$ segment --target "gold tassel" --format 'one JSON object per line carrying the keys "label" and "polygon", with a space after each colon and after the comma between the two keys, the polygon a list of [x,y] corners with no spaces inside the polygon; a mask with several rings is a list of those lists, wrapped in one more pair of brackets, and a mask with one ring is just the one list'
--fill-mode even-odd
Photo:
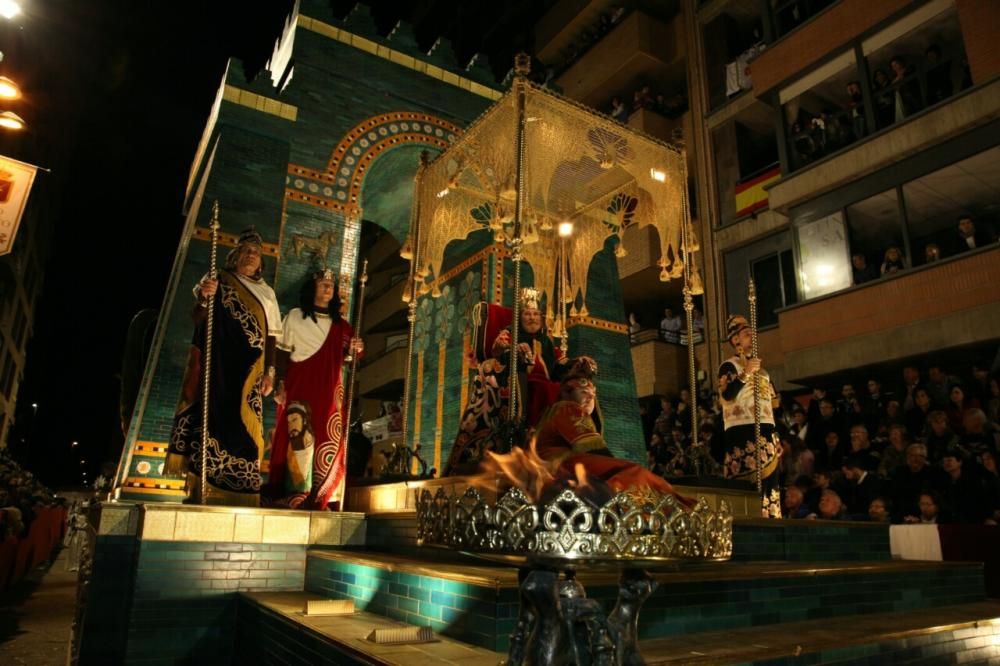
{"label": "gold tassel", "polygon": [[413,251],[411,237],[408,235],[398,255],[403,259],[408,261],[413,259]]}

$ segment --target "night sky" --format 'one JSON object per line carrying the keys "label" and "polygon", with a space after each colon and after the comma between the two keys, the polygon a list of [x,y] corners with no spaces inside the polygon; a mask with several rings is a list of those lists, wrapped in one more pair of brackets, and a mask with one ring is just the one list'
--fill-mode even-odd
{"label": "night sky", "polygon": [[[223,0],[196,3],[140,0],[21,0],[25,12],[10,25],[0,26],[5,57],[0,72],[20,82],[25,94],[14,110],[27,120],[32,136],[20,145],[0,144],[0,152],[25,161],[37,161],[54,170],[44,191],[38,184],[32,196],[49,195],[55,236],[44,271],[44,284],[19,395],[17,419],[8,443],[17,457],[51,486],[79,482],[82,468],[94,479],[104,461],[117,462],[123,441],[118,414],[119,380],[122,352],[129,321],[143,308],[159,309],[183,225],[181,204],[191,161],[229,56],[242,59],[253,73],[265,64],[293,2],[286,0],[251,3]],[[477,51],[484,51],[501,77],[519,48],[531,49],[530,29],[550,3],[533,1],[481,3],[424,0],[411,3],[373,2],[371,7],[380,31],[386,35],[400,18],[412,22],[420,45],[427,50],[439,34],[450,38],[463,63]],[[344,16],[353,2],[332,2],[336,15]],[[33,418],[32,402],[40,406]]]}

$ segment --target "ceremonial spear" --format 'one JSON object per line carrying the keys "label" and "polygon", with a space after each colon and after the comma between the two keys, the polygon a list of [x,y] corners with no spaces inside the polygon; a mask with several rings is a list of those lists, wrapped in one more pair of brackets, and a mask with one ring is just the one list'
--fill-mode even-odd
{"label": "ceremonial spear", "polygon": [[348,360],[350,364],[347,389],[345,397],[344,420],[343,458],[344,462],[344,480],[341,486],[340,500],[338,504],[339,510],[343,512],[345,504],[349,438],[351,427],[351,416],[357,367],[358,354],[354,347],[354,339],[360,337],[363,316],[365,288],[368,279],[367,270],[368,259],[364,259],[362,273],[359,279],[360,284],[357,303],[356,318],[353,327],[354,334],[351,341]]}
{"label": "ceremonial spear", "polygon": [[[209,429],[209,404],[214,316],[214,306],[215,294],[207,306],[206,332],[203,359],[201,455],[200,504],[206,504],[209,492],[208,483],[208,466],[209,462],[208,445],[210,440]],[[210,224],[211,234],[209,280],[217,280],[217,254],[219,225],[219,202],[215,200],[212,207]]]}
{"label": "ceremonial spear", "polygon": [[[763,453],[761,443],[760,390],[759,371],[752,374],[754,426],[754,438],[756,465],[755,477],[757,493],[762,496],[762,473]],[[755,284],[751,277],[748,287],[748,294],[751,336],[751,349],[750,356],[753,360],[758,358],[757,299]]]}

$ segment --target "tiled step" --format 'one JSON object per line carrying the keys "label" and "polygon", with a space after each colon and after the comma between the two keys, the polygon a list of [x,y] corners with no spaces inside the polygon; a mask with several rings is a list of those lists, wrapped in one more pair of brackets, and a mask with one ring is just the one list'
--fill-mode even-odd
{"label": "tiled step", "polygon": [[[640,624],[640,638],[672,636],[726,628],[758,627],[816,619],[912,610],[983,601],[982,565],[888,561],[861,563],[732,562],[700,565],[655,575],[661,585],[644,606]],[[517,614],[517,569],[469,561],[461,564],[445,558],[450,554],[429,549],[422,560],[398,555],[311,550],[307,554],[306,591],[332,598],[354,598],[358,608],[411,624],[426,624],[445,635],[495,651],[504,651]],[[615,574],[580,574],[589,596],[599,600],[610,610],[618,593]]]}
{"label": "tiled step", "polygon": [[[1000,660],[1000,602],[984,602],[897,613],[799,622],[775,626],[701,632],[678,637],[647,639],[641,642],[642,653],[649,665],[752,664],[756,666],[788,666],[804,664],[993,664]],[[424,666],[459,664],[470,666],[495,666],[505,655],[442,637],[435,643],[404,646],[375,646],[362,639],[371,629],[396,626],[400,623],[370,613],[358,612],[351,616],[327,617],[307,617],[301,613],[307,599],[321,598],[313,593],[242,593],[239,600],[235,662],[262,664],[384,664]]]}
{"label": "tiled step", "polygon": [[313,666],[319,664],[390,664],[398,666],[496,666],[504,655],[439,636],[436,642],[411,645],[376,645],[363,639],[372,629],[402,626],[398,622],[370,613],[360,612],[347,616],[305,616],[302,612],[307,599],[319,599],[320,595],[301,593],[241,593],[237,608],[237,634],[233,663],[291,666]]}
{"label": "tiled step", "polygon": [[787,666],[806,664],[952,664],[956,663],[993,664],[1000,662],[1000,602],[986,601],[976,603],[895,613],[807,621],[774,626],[704,632],[674,637],[650,639],[642,642],[643,654],[649,665],[752,664],[762,666]]}
{"label": "tiled step", "polygon": [[[814,562],[890,560],[889,526],[871,523],[842,521],[806,521],[746,519],[734,521],[734,560],[749,561],[791,561]],[[417,522],[413,513],[370,515],[367,520],[367,545],[418,557],[422,557],[422,550],[417,544]]]}

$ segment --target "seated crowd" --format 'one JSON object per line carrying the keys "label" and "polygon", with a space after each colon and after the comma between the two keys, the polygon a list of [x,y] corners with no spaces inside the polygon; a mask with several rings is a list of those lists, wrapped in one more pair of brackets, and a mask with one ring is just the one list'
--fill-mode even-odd
{"label": "seated crowd", "polygon": [[[975,364],[967,377],[960,378],[933,364],[924,375],[917,366],[905,366],[898,387],[887,389],[879,379],[868,379],[864,391],[858,392],[852,383],[845,383],[836,391],[817,387],[807,399],[785,399],[774,413],[783,451],[778,471],[785,518],[818,518],[832,520],[873,520],[900,523],[938,523],[995,524],[1000,520],[1000,474],[997,463],[1000,445],[1000,379],[983,364]],[[685,388],[676,399],[661,399],[659,414],[641,404],[650,468],[665,476],[705,474],[722,456],[722,421],[717,398],[713,405],[707,398],[696,405],[703,455],[694,455],[689,444],[692,408],[690,392]]]}
{"label": "seated crowd", "polygon": [[54,506],[63,501],[55,497],[51,491],[35,479],[32,473],[24,469],[14,460],[6,449],[0,449],[0,542],[10,536],[22,536],[26,534],[39,508]]}

